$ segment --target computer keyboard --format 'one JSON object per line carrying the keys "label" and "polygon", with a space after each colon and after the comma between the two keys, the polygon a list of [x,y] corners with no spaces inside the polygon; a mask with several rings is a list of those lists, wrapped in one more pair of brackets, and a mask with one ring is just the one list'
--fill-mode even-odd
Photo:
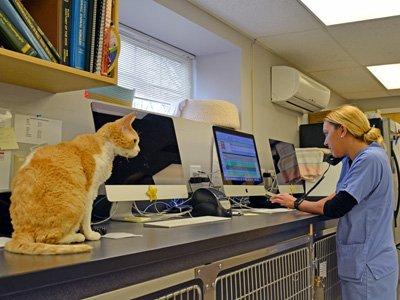
{"label": "computer keyboard", "polygon": [[184,226],[201,224],[206,223],[208,223],[217,222],[230,220],[230,218],[211,216],[204,216],[200,217],[188,218],[176,219],[168,220],[153,222],[145,223],[144,226],[149,227],[157,227],[168,228]]}
{"label": "computer keyboard", "polygon": [[252,208],[248,211],[255,213],[269,213],[267,214],[275,213],[279,213],[292,211],[292,209],[284,208],[275,208],[271,209],[267,208]]}

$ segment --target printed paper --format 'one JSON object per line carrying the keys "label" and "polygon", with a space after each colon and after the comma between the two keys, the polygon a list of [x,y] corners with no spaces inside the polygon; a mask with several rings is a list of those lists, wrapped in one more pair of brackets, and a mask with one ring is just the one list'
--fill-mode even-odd
{"label": "printed paper", "polygon": [[62,121],[58,120],[50,119],[39,117],[32,117],[34,116],[16,114],[14,123],[17,142],[32,144],[47,144],[52,145],[61,142],[62,136]]}
{"label": "printed paper", "polygon": [[0,150],[12,150],[19,149],[18,145],[16,141],[16,137],[14,129],[9,127],[5,127],[1,128],[0,126]]}

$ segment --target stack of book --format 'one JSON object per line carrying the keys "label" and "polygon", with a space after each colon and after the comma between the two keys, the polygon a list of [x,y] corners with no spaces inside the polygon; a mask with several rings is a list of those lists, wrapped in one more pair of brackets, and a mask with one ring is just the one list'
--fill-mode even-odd
{"label": "stack of book", "polygon": [[114,7],[113,0],[0,0],[0,47],[16,51],[50,61],[63,64],[86,71],[103,75],[108,75],[115,59],[118,49],[118,35],[112,22],[112,14]]}

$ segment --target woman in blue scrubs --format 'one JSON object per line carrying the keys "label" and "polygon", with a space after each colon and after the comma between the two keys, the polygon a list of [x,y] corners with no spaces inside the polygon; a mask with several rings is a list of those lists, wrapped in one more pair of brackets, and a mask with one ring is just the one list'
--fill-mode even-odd
{"label": "woman in blue scrubs", "polygon": [[323,130],[325,137],[325,145],[329,147],[334,157],[343,158],[341,175],[337,184],[335,193],[316,202],[312,202],[294,198],[288,194],[279,194],[270,200],[290,208],[296,208],[302,211],[339,218],[336,238],[338,262],[338,274],[341,280],[342,298],[354,300],[359,299],[374,299],[397,300],[396,296],[398,277],[398,264],[397,253],[393,238],[392,226],[393,222],[393,198],[392,175],[387,155],[382,147],[383,139],[378,129],[370,127],[369,122],[361,110],[353,106],[345,105],[329,113],[324,121]]}

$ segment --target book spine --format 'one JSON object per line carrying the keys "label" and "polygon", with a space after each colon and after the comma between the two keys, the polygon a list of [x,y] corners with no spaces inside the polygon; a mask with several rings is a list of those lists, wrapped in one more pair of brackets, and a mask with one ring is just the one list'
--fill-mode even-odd
{"label": "book spine", "polygon": [[6,40],[3,36],[1,30],[0,31],[0,48],[8,48],[6,41]]}
{"label": "book spine", "polygon": [[[0,44],[1,44],[3,48],[11,50],[20,52],[11,45],[7,38],[3,33],[3,29],[1,27],[5,25],[0,24]],[[4,22],[0,20],[0,23],[2,23]]]}
{"label": "book spine", "polygon": [[109,0],[103,0],[100,29],[99,35],[98,48],[99,48],[97,53],[96,60],[95,74],[100,74],[101,69],[101,65],[103,54],[103,44],[105,29],[106,16],[106,12],[108,5]]}
{"label": "book spine", "polygon": [[88,19],[88,7],[89,5],[88,0],[81,0],[80,6],[79,19],[78,35],[77,52],[77,65],[76,67],[80,69],[85,70],[86,60],[87,31]]}
{"label": "book spine", "polygon": [[71,3],[70,0],[63,0],[62,7],[62,50],[61,54],[62,64],[67,65],[69,65],[69,61],[70,59],[69,54],[70,32],[71,7]]}
{"label": "book spine", "polygon": [[108,73],[108,62],[109,48],[111,36],[112,12],[112,0],[107,0],[106,12],[105,19],[104,32],[103,47],[101,61],[100,70],[100,74],[106,76]]}
{"label": "book spine", "polygon": [[96,72],[97,59],[100,48],[100,34],[102,31],[102,20],[104,5],[105,5],[103,0],[98,0],[96,12],[96,24],[94,41],[93,62],[91,62],[92,66],[92,72]]}
{"label": "book spine", "polygon": [[40,28],[20,1],[21,0],[11,0],[15,8],[24,21],[31,31],[34,36],[43,48],[46,53],[50,58],[52,62],[59,62],[53,54],[43,38],[44,34]]}
{"label": "book spine", "polygon": [[78,26],[79,26],[78,22],[80,6],[80,0],[75,0],[71,2],[71,6],[69,27],[69,65],[71,66],[75,66],[76,64],[76,57],[77,53],[74,52],[77,51],[77,46]]}
{"label": "book spine", "polygon": [[95,24],[96,14],[97,0],[91,0],[90,2],[89,0],[88,17],[87,32],[86,47],[85,70],[92,72],[91,70],[92,70],[90,62],[93,52],[92,41],[94,41]]}
{"label": "book spine", "polygon": [[32,46],[37,52],[39,57],[46,60],[50,60],[49,56],[48,56],[27,26],[12,5],[8,0],[2,0],[0,3],[0,8],[10,21],[21,34]]}
{"label": "book spine", "polygon": [[34,19],[29,13],[26,9],[21,2],[21,0],[13,0],[20,3],[21,8],[25,11],[27,16],[31,23],[35,25],[37,30],[43,39],[49,49],[50,49],[51,53],[56,60],[57,62],[61,62],[61,58],[60,54],[57,50],[56,48],[51,42],[47,36]]}
{"label": "book spine", "polygon": [[1,34],[9,47],[16,51],[33,56],[37,56],[37,53],[13,25],[2,11],[0,11],[0,30]]}
{"label": "book spine", "polygon": [[80,69],[85,70],[86,46],[86,38],[88,18],[88,0],[78,0],[76,1],[72,1],[71,31],[70,56],[70,66]]}
{"label": "book spine", "polygon": [[93,65],[96,49],[95,51],[96,41],[96,34],[97,24],[98,16],[97,18],[99,1],[95,0],[94,1],[93,13],[92,24],[92,31],[91,36],[90,51],[89,70],[90,72],[94,72],[94,68]]}

